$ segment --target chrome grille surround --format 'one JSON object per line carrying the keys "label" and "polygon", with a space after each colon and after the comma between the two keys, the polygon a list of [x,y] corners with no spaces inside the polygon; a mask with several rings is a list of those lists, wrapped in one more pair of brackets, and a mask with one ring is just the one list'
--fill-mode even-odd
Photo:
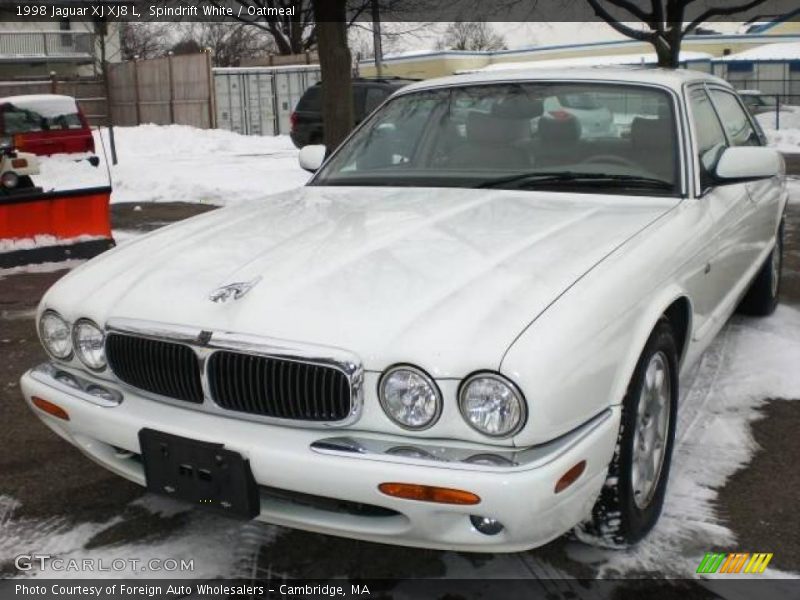
{"label": "chrome grille surround", "polygon": [[[363,392],[364,370],[360,359],[353,353],[336,347],[292,342],[247,334],[219,331],[209,332],[200,328],[129,319],[113,318],[106,323],[106,335],[118,334],[183,345],[189,347],[197,358],[203,397],[202,403],[194,403],[153,393],[128,384],[121,379],[109,368],[109,372],[120,386],[133,390],[146,397],[186,409],[195,410],[231,418],[295,427],[312,428],[346,427],[354,423],[360,418],[363,407]],[[225,351],[300,363],[306,365],[335,369],[345,375],[350,388],[350,403],[349,412],[345,418],[334,421],[309,420],[281,418],[233,410],[223,407],[214,400],[209,375],[209,360],[215,353]]]}

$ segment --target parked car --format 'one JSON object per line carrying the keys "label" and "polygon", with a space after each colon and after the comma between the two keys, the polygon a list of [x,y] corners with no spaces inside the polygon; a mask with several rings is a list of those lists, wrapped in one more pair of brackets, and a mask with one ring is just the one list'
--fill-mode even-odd
{"label": "parked car", "polygon": [[0,194],[7,195],[21,193],[28,193],[41,188],[37,188],[30,177],[39,173],[39,165],[36,155],[17,151],[12,145],[0,145]]}
{"label": "parked car", "polygon": [[18,150],[40,155],[93,153],[95,149],[92,133],[87,120],[75,99],[69,96],[49,94],[12,96],[0,99],[0,137],[10,141]]}
{"label": "parked car", "polygon": [[739,90],[739,94],[746,107],[755,115],[767,112],[774,112],[776,109],[776,102],[774,96],[767,96],[758,90]]}
{"label": "parked car", "polygon": [[[306,90],[290,117],[291,128],[290,136],[295,146],[299,148],[309,144],[321,144],[323,140],[322,107],[322,83],[318,82]],[[353,93],[354,114],[356,123],[360,122],[395,91],[417,80],[402,78],[355,78],[352,83]]]}
{"label": "parked car", "polygon": [[[575,528],[588,540],[631,545],[648,533],[660,517],[670,470],[681,381],[736,308],[764,316],[775,310],[780,286],[783,216],[788,197],[781,154],[761,145],[747,110],[729,83],[704,73],[646,69],[550,71],[478,73],[413,84],[397,92],[325,160],[325,147],[309,145],[300,151],[301,166],[316,173],[307,186],[161,229],[102,255],[61,279],[44,295],[37,313],[38,334],[51,359],[22,376],[23,397],[42,421],[96,462],[151,491],[227,513],[319,532],[392,544],[469,551],[511,552],[539,546]],[[636,107],[629,137],[584,140],[566,120],[531,130],[549,96],[601,93],[616,106]],[[464,116],[455,107],[478,107]]]}
{"label": "parked car", "polygon": [[580,127],[583,138],[596,137],[608,137],[615,134],[614,121],[610,109],[604,105],[591,93],[565,93],[544,98],[542,119],[561,120],[574,120]]}

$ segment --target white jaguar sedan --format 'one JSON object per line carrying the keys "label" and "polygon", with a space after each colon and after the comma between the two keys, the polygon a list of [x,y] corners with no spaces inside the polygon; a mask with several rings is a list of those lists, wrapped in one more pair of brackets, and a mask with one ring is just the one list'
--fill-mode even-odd
{"label": "white jaguar sedan", "polygon": [[[44,423],[99,464],[149,490],[243,518],[377,542],[467,551],[516,551],[541,545],[577,527],[583,538],[621,546],[639,541],[658,522],[668,482],[681,378],[736,309],[767,316],[776,306],[781,268],[782,217],[787,200],[781,155],[763,145],[763,135],[728,83],[691,71],[595,70],[486,72],[423,82],[402,89],[381,106],[328,158],[321,146],[303,148],[300,164],[316,173],[307,186],[247,205],[218,210],[154,232],[95,259],[62,279],[43,298],[37,317],[41,340],[52,359],[21,377],[25,399]],[[635,115],[628,130],[586,135],[578,118],[541,119],[544,98],[584,96],[620,115]]]}

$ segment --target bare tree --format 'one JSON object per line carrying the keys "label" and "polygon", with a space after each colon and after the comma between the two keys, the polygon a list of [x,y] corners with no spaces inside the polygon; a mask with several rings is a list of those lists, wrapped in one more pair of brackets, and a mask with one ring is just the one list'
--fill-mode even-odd
{"label": "bare tree", "polygon": [[[659,67],[678,68],[681,44],[684,37],[694,31],[699,25],[716,17],[724,17],[748,11],[767,1],[765,0],[753,0],[738,2],[731,0],[723,0],[709,1],[706,9],[694,16],[686,23],[686,9],[697,0],[649,0],[649,8],[645,7],[647,2],[632,0],[586,0],[597,15],[617,31],[630,38],[647,42],[653,45],[657,54]],[[639,29],[626,25],[632,20],[641,22],[643,27]]]}
{"label": "bare tree", "polygon": [[[317,31],[314,23],[313,0],[235,0],[242,8],[244,13],[241,17],[237,16],[236,20],[243,24],[250,25],[268,34],[273,38],[276,52],[283,55],[303,53],[315,47],[317,43]],[[229,4],[220,0],[210,0],[211,4],[219,6]],[[280,14],[268,14],[268,9],[275,11]],[[290,10],[293,14],[286,15]],[[247,12],[252,10],[253,14]]]}
{"label": "bare tree", "polygon": [[131,60],[136,58],[147,59],[162,56],[166,53],[169,47],[169,30],[172,24],[156,22],[119,22],[120,33],[121,55],[123,60]]}
{"label": "bare tree", "polygon": [[437,43],[438,49],[486,51],[506,49],[505,41],[502,35],[496,33],[490,24],[484,21],[456,21],[449,24],[444,33],[443,37]]}
{"label": "bare tree", "polygon": [[213,65],[219,67],[226,67],[239,66],[242,59],[257,57],[275,52],[275,43],[271,36],[258,28],[250,27],[242,23],[214,22],[199,22],[192,25],[189,36],[198,43],[201,48],[210,50]]}

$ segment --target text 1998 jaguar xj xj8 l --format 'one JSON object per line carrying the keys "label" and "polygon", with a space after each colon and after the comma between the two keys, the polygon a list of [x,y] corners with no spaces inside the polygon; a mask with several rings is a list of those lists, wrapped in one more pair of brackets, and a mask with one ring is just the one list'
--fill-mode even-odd
{"label": "text 1998 jaguar xj xj8 l", "polygon": [[[319,145],[301,150],[301,166],[317,172],[306,187],[196,217],[130,242],[73,271],[44,295],[38,314],[39,334],[52,359],[21,378],[26,401],[47,425],[102,466],[151,490],[236,515],[326,533],[395,544],[474,551],[514,551],[541,545],[576,527],[588,537],[622,545],[637,542],[657,523],[667,485],[681,377],[737,308],[764,316],[775,308],[780,277],[782,217],[787,198],[780,155],[763,145],[763,135],[729,84],[691,71],[593,69],[573,72],[521,71],[461,76],[412,84],[392,96],[329,157]],[[544,109],[546,98],[587,98],[612,116],[611,126],[587,133],[585,119]]]}

